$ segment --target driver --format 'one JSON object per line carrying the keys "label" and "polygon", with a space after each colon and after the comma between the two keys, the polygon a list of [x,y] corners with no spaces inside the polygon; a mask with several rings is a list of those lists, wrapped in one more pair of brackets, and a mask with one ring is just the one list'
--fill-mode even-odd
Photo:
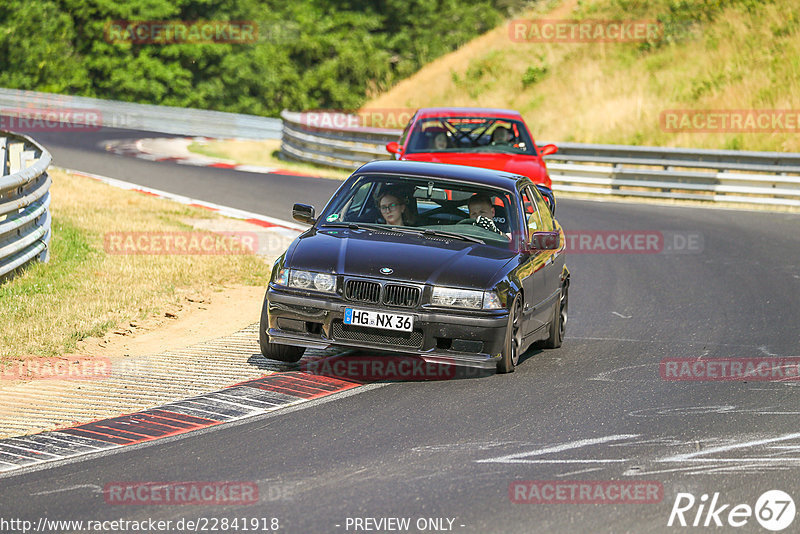
{"label": "driver", "polygon": [[488,194],[478,193],[471,197],[468,203],[469,215],[470,219],[475,219],[475,225],[482,227],[500,234],[503,234],[494,223],[495,211],[493,204],[492,199]]}
{"label": "driver", "polygon": [[511,136],[510,129],[500,126],[493,131],[491,139],[491,145],[506,145],[510,144]]}

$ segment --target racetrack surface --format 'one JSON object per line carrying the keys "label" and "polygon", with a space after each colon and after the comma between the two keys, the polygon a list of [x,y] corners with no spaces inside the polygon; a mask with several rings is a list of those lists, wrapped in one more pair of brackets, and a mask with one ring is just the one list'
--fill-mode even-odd
{"label": "racetrack surface", "polygon": [[[753,507],[763,491],[780,488],[800,503],[799,381],[665,381],[658,374],[662,358],[732,358],[800,355],[800,215],[596,202],[561,199],[556,216],[567,231],[669,231],[702,235],[702,249],[685,254],[570,254],[567,261],[571,272],[570,311],[566,340],[561,350],[528,351],[514,374],[422,382],[397,382],[305,404],[301,407],[53,467],[0,479],[0,500],[4,518],[97,520],[261,517],[280,518],[280,532],[354,532],[352,518],[408,517],[415,533],[417,518],[450,518],[455,532],[673,532],[682,528],[666,526],[677,493],[719,495],[719,504],[731,504],[719,517],[724,523],[731,508],[743,502]],[[288,218],[291,202],[302,201],[321,207],[338,184],[331,180],[241,173],[209,168],[196,169],[105,154],[96,145],[104,139],[152,135],[105,131],[73,137],[55,133],[35,134],[60,165],[276,217]],[[101,488],[118,481],[254,481],[260,486],[260,502],[251,506],[115,505],[105,503]],[[654,504],[513,504],[509,498],[509,484],[514,480],[567,481],[597,480],[654,481],[663,485],[663,500]],[[765,532],[752,516],[740,532]],[[691,524],[698,509],[697,504],[684,515]],[[797,519],[787,531],[797,531]]]}

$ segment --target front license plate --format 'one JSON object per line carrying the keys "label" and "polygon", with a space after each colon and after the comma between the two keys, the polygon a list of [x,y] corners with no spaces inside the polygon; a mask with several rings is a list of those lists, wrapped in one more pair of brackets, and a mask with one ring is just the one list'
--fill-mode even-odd
{"label": "front license plate", "polygon": [[344,324],[356,326],[361,326],[385,329],[398,331],[411,332],[413,328],[413,316],[402,314],[389,313],[371,310],[360,310],[346,307],[344,317]]}

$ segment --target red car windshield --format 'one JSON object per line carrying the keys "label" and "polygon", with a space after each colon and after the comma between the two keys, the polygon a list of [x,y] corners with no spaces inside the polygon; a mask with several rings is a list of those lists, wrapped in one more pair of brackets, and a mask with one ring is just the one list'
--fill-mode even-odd
{"label": "red car windshield", "polygon": [[526,129],[521,121],[502,118],[484,117],[437,117],[419,120],[413,128],[405,153],[434,152],[491,152],[536,155],[535,149]]}

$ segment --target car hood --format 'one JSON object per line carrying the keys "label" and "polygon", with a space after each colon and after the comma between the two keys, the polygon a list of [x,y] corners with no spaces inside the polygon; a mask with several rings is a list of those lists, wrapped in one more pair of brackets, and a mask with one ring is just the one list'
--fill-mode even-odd
{"label": "car hood", "polygon": [[[380,230],[336,228],[313,230],[299,238],[292,248],[285,264],[289,268],[421,283],[460,287],[490,288],[498,271],[516,256],[516,252],[511,249],[469,242],[456,239],[397,232],[390,229]],[[382,268],[392,269],[391,275],[381,273]]]}
{"label": "car hood", "polygon": [[402,160],[434,162],[478,167],[498,170],[526,176],[536,183],[542,183],[549,186],[549,180],[545,169],[536,156],[523,154],[512,154],[496,152],[439,152],[435,153],[414,153],[402,155]]}

